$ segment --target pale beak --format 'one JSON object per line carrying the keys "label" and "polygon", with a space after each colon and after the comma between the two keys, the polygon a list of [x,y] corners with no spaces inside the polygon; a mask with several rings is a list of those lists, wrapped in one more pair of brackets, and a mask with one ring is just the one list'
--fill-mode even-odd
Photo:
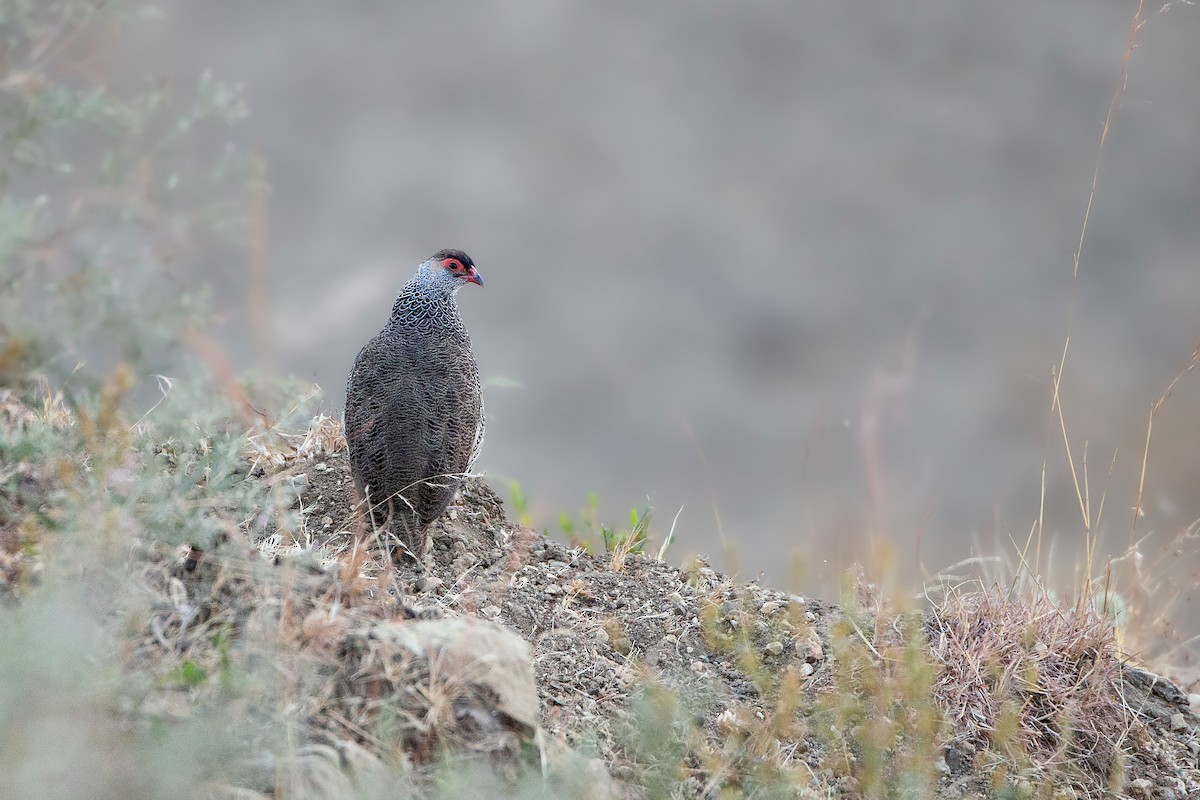
{"label": "pale beak", "polygon": [[482,287],[484,284],[481,276],[474,267],[470,267],[468,272],[464,279],[468,282],[474,283]]}

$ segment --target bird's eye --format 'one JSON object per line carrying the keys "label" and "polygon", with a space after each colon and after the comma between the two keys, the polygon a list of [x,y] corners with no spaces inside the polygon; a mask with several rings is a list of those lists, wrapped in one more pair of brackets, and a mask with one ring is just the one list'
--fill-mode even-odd
{"label": "bird's eye", "polygon": [[461,272],[465,269],[461,262],[455,259],[446,259],[443,264],[447,269],[451,269],[457,272]]}

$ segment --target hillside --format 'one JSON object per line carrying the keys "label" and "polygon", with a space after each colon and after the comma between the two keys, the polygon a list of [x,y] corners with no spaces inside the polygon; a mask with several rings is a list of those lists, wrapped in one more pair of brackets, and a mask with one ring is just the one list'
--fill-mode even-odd
{"label": "hillside", "polygon": [[[13,743],[78,723],[75,757],[55,766],[66,782],[41,784],[42,796],[73,796],[54,787],[85,786],[92,797],[190,796],[216,798],[469,797],[942,797],[999,796],[1181,798],[1200,792],[1200,723],[1178,687],[1121,661],[1112,624],[1084,607],[1060,607],[1031,586],[960,589],[928,607],[895,614],[872,587],[862,585],[848,608],[733,580],[698,561],[679,569],[635,552],[595,556],[513,523],[484,480],[469,481],[459,507],[437,524],[424,570],[393,566],[354,517],[347,464],[335,424],[319,419],[306,433],[230,436],[242,465],[220,476],[207,459],[223,448],[218,434],[197,450],[173,443],[113,442],[90,421],[51,401],[32,409],[9,396],[4,404],[0,459],[0,591],[9,601],[0,616],[0,642],[10,649],[29,625],[47,625],[12,663],[0,717],[3,765],[16,787],[36,785],[46,766]],[[197,509],[215,524],[210,541],[180,539],[170,522]],[[112,445],[76,470],[80,454],[50,450],[47,436],[74,439]],[[91,630],[87,652],[51,646],[63,626]],[[151,475],[180,480],[150,508],[138,489]],[[77,705],[59,706],[52,695],[67,675]],[[102,471],[107,475],[86,509],[82,486]],[[83,510],[83,536],[65,521]],[[167,752],[175,782],[160,775]]]}

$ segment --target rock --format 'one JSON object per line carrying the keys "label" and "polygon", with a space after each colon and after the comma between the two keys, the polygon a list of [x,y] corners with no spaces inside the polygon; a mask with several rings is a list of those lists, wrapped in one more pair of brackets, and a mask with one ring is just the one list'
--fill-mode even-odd
{"label": "rock", "polygon": [[824,650],[820,638],[816,632],[812,632],[805,636],[800,637],[795,641],[794,649],[797,656],[809,663],[813,663],[821,661],[824,656]]}
{"label": "rock", "polygon": [[557,740],[539,736],[539,744],[542,748],[546,765],[544,789],[538,796],[572,798],[587,798],[591,800],[620,800],[625,794],[610,775],[604,763],[598,759],[583,756]]}
{"label": "rock", "polygon": [[959,774],[965,771],[969,768],[969,760],[965,754],[957,747],[945,747],[942,761],[947,767],[946,771],[952,774]]}
{"label": "rock", "polygon": [[[516,634],[496,624],[465,618],[448,618],[399,623],[385,622],[351,634],[343,649],[359,657],[348,659],[344,667],[350,689],[356,696],[377,698],[388,692],[399,692],[412,687],[406,678],[414,673],[429,672],[429,693],[443,691],[452,695],[459,717],[471,716],[478,722],[499,714],[531,730],[538,726],[538,702],[532,667],[530,646]],[[400,705],[405,708],[410,701],[407,697]],[[488,703],[488,697],[494,698],[494,706]]]}
{"label": "rock", "polygon": [[1131,781],[1127,784],[1127,788],[1132,794],[1147,798],[1151,797],[1151,790],[1153,785],[1150,780],[1143,778],[1139,778]]}

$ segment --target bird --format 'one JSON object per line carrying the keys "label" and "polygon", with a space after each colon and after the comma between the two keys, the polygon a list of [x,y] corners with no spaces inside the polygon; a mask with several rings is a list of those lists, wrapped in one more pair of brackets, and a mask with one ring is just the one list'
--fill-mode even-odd
{"label": "bird", "polygon": [[444,513],[476,459],[483,439],[485,417],[478,369],[456,299],[457,290],[470,283],[483,287],[483,280],[472,259],[460,249],[443,249],[421,264],[397,296],[384,328],[360,349],[348,378],[343,423],[353,480],[359,497],[366,500],[370,518],[378,528],[390,531],[419,563],[428,540],[427,527]]}

